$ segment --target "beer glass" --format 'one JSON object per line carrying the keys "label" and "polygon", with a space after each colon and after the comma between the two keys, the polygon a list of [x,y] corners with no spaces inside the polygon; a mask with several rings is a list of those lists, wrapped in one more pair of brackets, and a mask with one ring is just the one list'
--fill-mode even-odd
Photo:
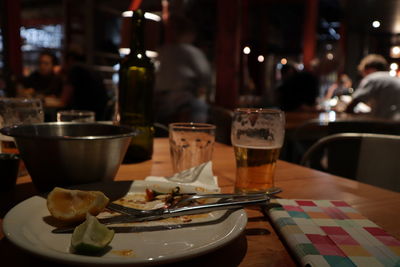
{"label": "beer glass", "polygon": [[281,110],[248,108],[240,108],[235,110],[232,124],[231,137],[232,144],[234,147],[236,162],[236,174],[235,191],[238,193],[248,193],[273,192],[277,190],[274,183],[274,178],[276,163],[284,140],[285,122],[284,114]]}
{"label": "beer glass", "polygon": [[173,123],[169,125],[169,130],[170,150],[173,168],[174,172],[180,172],[199,165],[206,162],[211,161],[212,157],[213,147],[215,140],[215,125],[203,123]]}

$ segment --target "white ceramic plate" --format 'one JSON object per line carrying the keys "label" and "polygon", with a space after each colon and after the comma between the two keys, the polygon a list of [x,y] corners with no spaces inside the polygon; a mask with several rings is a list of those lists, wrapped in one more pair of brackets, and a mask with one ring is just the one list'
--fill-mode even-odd
{"label": "white ceramic plate", "polygon": [[[116,233],[114,238],[110,245],[111,249],[105,254],[101,256],[84,256],[70,253],[70,244],[71,234],[56,234],[50,233],[55,227],[46,223],[45,218],[50,216],[46,206],[46,199],[39,196],[34,196],[22,202],[9,211],[5,217],[3,223],[4,232],[8,239],[20,247],[30,252],[53,260],[76,264],[88,264],[139,265],[171,262],[200,255],[218,248],[236,238],[245,228],[247,221],[247,215],[242,209],[229,213],[219,211],[210,213],[210,221],[216,221],[213,223],[199,223],[178,229],[157,231],[148,231],[136,233]],[[167,188],[172,186],[166,184],[140,181],[132,184],[129,191],[143,191],[146,187]],[[183,191],[202,191],[198,188],[184,187]],[[124,251],[128,251],[130,255],[122,255]],[[110,191],[110,185],[105,186]],[[90,189],[91,185],[83,188]]]}

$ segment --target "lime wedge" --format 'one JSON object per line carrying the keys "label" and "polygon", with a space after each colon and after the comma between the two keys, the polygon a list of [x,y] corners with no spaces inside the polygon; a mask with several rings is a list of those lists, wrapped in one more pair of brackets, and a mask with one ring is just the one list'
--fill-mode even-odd
{"label": "lime wedge", "polygon": [[114,230],[110,230],[104,225],[99,222],[96,217],[89,214],[87,214],[86,221],[76,227],[72,235],[71,242],[71,248],[74,253],[83,254],[88,254],[88,255],[97,253],[104,249],[112,240],[114,236]]}

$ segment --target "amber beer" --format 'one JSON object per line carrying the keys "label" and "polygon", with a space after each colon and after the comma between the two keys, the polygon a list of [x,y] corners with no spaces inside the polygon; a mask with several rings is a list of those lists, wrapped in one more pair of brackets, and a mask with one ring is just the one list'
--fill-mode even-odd
{"label": "amber beer", "polygon": [[237,193],[267,192],[269,189],[274,188],[274,176],[276,164],[280,151],[280,147],[256,147],[234,146],[237,168],[235,189]]}
{"label": "amber beer", "polygon": [[236,176],[235,191],[239,193],[275,192],[280,190],[274,185],[274,174],[281,147],[283,146],[285,127],[285,117],[283,112],[279,110],[254,108],[239,108],[234,111],[234,116],[232,120],[231,141],[234,147],[237,167]]}
{"label": "amber beer", "polygon": [[19,152],[17,148],[13,138],[8,136],[3,136],[5,135],[0,134],[0,151],[1,153],[18,154]]}

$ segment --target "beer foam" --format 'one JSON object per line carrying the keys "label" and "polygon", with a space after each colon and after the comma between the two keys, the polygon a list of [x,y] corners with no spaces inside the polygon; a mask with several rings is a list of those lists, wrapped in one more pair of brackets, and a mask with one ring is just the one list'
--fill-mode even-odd
{"label": "beer foam", "polygon": [[236,147],[252,149],[280,149],[281,147],[282,146],[274,145],[269,146],[264,144],[260,145],[255,144],[245,145],[235,144],[234,146]]}

